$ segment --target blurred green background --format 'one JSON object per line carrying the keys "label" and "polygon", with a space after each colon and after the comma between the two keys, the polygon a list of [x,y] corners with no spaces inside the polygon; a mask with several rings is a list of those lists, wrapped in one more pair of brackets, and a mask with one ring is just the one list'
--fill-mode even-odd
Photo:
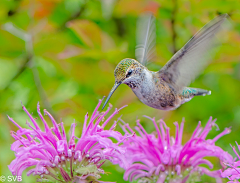
{"label": "blurred green background", "polygon": [[[0,175],[12,175],[7,167],[14,158],[14,153],[9,149],[14,140],[10,135],[10,130],[18,130],[7,118],[7,114],[25,128],[28,116],[22,111],[21,101],[36,118],[37,116],[36,109],[38,100],[43,111],[44,107],[55,116],[58,122],[62,119],[68,132],[73,119],[77,121],[76,135],[80,135],[84,117],[87,112],[91,114],[99,99],[107,95],[114,83],[114,69],[118,62],[126,57],[135,58],[134,53],[136,42],[135,38],[136,22],[140,14],[146,11],[152,11],[156,17],[157,35],[156,58],[147,66],[151,70],[157,71],[169,60],[175,51],[179,49],[202,27],[213,18],[223,13],[227,13],[231,16],[232,28],[221,36],[222,45],[217,49],[217,53],[209,65],[191,86],[212,90],[212,95],[204,97],[197,97],[173,111],[162,111],[151,108],[141,103],[129,88],[125,85],[120,86],[109,101],[116,108],[128,104],[115,118],[116,120],[121,114],[123,120],[134,127],[137,117],[150,134],[154,129],[152,123],[142,117],[143,114],[158,119],[163,118],[171,130],[171,134],[175,135],[174,121],[181,121],[185,116],[184,143],[190,137],[199,120],[205,125],[209,117],[218,118],[217,123],[221,131],[228,127],[232,127],[232,132],[219,140],[216,144],[233,154],[229,144],[234,145],[236,140],[240,143],[240,48],[240,0],[101,0],[0,0],[0,6],[0,125]],[[101,180],[123,182],[123,170],[110,164],[105,166],[105,171],[112,172],[107,175],[103,175]],[[35,178],[27,177],[24,173],[23,182],[34,182]],[[214,129],[208,137],[212,138],[220,132]],[[213,179],[203,178],[208,182],[214,182]],[[219,163],[213,158],[217,168]]]}

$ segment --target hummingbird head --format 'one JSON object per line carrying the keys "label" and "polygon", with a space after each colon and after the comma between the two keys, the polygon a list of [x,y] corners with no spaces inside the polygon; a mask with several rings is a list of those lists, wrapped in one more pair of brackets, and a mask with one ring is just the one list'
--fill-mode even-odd
{"label": "hummingbird head", "polygon": [[139,73],[139,69],[142,67],[143,67],[139,62],[133,59],[128,59],[128,58],[120,61],[118,65],[116,67],[114,73],[115,79],[115,83],[123,83],[127,84],[127,80],[128,81],[131,76],[131,78],[135,75]]}
{"label": "hummingbird head", "polygon": [[132,85],[130,84],[132,80],[134,80],[135,77],[138,77],[141,72],[141,71],[144,67],[137,61],[133,59],[127,58],[122,60],[121,60],[117,66],[116,67],[114,73],[115,79],[115,83],[108,96],[104,104],[102,109],[104,109],[105,106],[114,92],[120,84],[125,83],[123,84],[127,84],[131,87]]}

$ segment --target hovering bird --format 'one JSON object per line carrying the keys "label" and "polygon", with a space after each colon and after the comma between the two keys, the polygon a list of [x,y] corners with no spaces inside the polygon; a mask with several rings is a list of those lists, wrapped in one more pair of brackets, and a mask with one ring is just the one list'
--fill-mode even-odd
{"label": "hovering bird", "polygon": [[150,107],[162,110],[173,110],[177,108],[182,104],[191,100],[195,96],[211,95],[211,91],[197,88],[187,87],[204,68],[206,66],[209,54],[209,50],[213,48],[216,37],[215,35],[219,32],[228,15],[224,14],[214,19],[207,24],[188,41],[185,46],[176,53],[173,56],[158,72],[149,71],[145,65],[154,51],[155,43],[155,19],[152,14],[146,14],[139,18],[137,26],[137,44],[135,52],[137,60],[129,58],[123,59],[116,67],[114,73],[115,79],[115,83],[104,104],[102,109],[103,109],[116,89],[117,89],[120,84],[127,84],[139,99],[142,102]]}

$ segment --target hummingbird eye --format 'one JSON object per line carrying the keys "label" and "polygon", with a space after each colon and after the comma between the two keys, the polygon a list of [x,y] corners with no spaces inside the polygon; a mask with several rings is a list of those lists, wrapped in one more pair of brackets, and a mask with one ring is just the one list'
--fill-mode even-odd
{"label": "hummingbird eye", "polygon": [[131,69],[130,69],[127,74],[126,77],[127,78],[132,74],[133,70]]}

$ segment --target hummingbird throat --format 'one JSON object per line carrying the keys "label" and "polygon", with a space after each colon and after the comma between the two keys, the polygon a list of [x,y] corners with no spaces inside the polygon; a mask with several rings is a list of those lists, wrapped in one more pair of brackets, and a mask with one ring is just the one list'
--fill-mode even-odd
{"label": "hummingbird throat", "polygon": [[133,82],[135,81],[130,81],[129,83],[125,83],[132,89],[135,89],[137,87],[137,83]]}

